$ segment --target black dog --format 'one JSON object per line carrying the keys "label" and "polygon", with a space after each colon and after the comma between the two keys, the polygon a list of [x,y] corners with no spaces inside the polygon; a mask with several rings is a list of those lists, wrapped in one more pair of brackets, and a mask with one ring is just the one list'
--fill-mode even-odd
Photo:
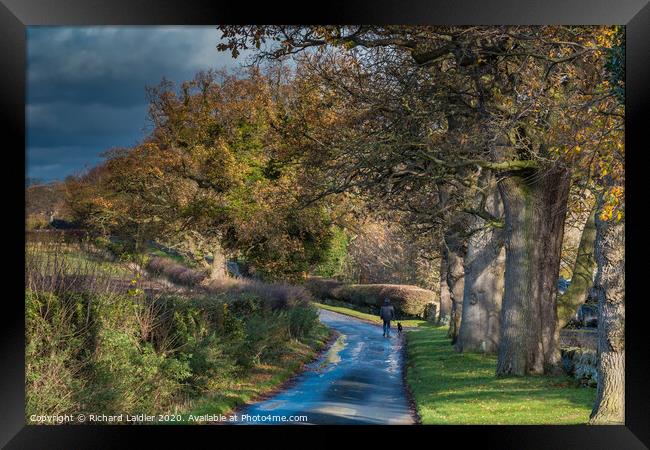
{"label": "black dog", "polygon": [[399,336],[402,332],[403,328],[400,322],[397,323],[398,334]]}

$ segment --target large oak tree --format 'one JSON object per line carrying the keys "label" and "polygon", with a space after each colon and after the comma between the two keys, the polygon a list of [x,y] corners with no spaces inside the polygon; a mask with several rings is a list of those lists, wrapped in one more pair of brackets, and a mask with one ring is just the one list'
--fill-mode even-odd
{"label": "large oak tree", "polygon": [[[597,118],[613,112],[610,90],[602,88],[606,54],[613,41],[614,29],[603,27],[511,27],[329,26],[325,27],[269,26],[221,26],[226,42],[219,47],[236,55],[241,49],[256,47],[260,58],[280,58],[313,48],[308,57],[328,86],[337,86],[361,109],[358,129],[375,138],[362,145],[350,145],[350,137],[341,144],[357,150],[362,157],[352,158],[346,177],[339,171],[349,187],[355,178],[375,182],[404,178],[462,182],[479,169],[492,171],[496,175],[505,213],[506,270],[497,374],[540,373],[556,369],[559,358],[556,301],[556,290],[565,212],[573,167],[585,144],[607,139],[608,127],[601,127],[596,139],[592,132]],[[332,49],[347,62],[338,69],[325,49]],[[406,90],[410,93],[403,102],[388,102],[390,96]],[[587,151],[593,155],[599,150],[594,146]]]}

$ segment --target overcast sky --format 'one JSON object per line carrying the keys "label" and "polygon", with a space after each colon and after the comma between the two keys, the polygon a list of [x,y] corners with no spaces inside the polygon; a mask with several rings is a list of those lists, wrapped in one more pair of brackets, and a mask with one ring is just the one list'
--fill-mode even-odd
{"label": "overcast sky", "polygon": [[66,175],[79,173],[101,161],[100,153],[113,147],[130,146],[141,140],[145,134],[147,107],[145,97],[145,86],[158,84],[163,76],[175,82],[191,79],[197,71],[211,68],[236,67],[243,62],[241,58],[233,60],[229,53],[215,50],[220,34],[216,27],[175,26],[171,27],[98,27],[29,27],[27,43],[28,54],[27,85],[27,176],[48,181],[63,179]]}

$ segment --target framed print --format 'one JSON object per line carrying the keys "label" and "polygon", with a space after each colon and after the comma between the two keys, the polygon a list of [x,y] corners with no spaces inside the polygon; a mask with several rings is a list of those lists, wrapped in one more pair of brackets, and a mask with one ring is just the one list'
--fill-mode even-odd
{"label": "framed print", "polygon": [[563,2],[356,2],[315,12],[290,7],[176,2],[1,1],[3,67],[3,130],[16,144],[6,146],[8,194],[16,191],[24,167],[24,197],[7,195],[24,214],[9,212],[7,233],[24,233],[25,239],[8,238],[5,285],[17,289],[23,269],[24,293],[7,296],[4,322],[2,444],[10,448],[113,448],[140,434],[180,442],[209,432],[209,439],[281,436],[321,434],[333,442],[352,435],[395,438],[395,443],[473,435],[491,448],[648,448],[648,399],[643,296],[643,149],[650,8],[644,0],[627,0],[612,6],[586,0]]}

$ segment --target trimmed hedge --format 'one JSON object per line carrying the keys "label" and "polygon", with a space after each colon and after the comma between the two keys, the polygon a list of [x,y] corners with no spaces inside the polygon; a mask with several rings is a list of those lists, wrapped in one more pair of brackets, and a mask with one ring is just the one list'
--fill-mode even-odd
{"label": "trimmed hedge", "polygon": [[586,350],[591,350],[596,351],[598,346],[598,336],[597,329],[587,329],[583,328],[581,329],[564,329],[560,330],[560,347],[563,348],[577,347]]}
{"label": "trimmed hedge", "polygon": [[276,283],[266,283],[261,281],[239,278],[226,278],[218,280],[213,280],[209,281],[203,285],[203,289],[210,293],[217,294],[223,294],[234,300],[250,297],[258,298],[265,304],[269,305],[273,309],[288,309],[296,307],[304,307],[308,306],[311,299],[310,292],[303,287],[280,282]]}
{"label": "trimmed hedge", "polygon": [[333,299],[361,306],[368,306],[379,309],[387,296],[390,300],[398,315],[425,318],[427,305],[433,303],[438,309],[439,301],[435,292],[411,285],[381,284],[355,284],[349,285],[343,284],[336,280],[319,277],[309,277],[304,286],[316,297],[320,299]]}
{"label": "trimmed hedge", "polygon": [[336,300],[335,291],[345,285],[338,280],[317,276],[311,276],[306,279],[304,285],[307,289],[315,298],[322,299],[332,298]]}

